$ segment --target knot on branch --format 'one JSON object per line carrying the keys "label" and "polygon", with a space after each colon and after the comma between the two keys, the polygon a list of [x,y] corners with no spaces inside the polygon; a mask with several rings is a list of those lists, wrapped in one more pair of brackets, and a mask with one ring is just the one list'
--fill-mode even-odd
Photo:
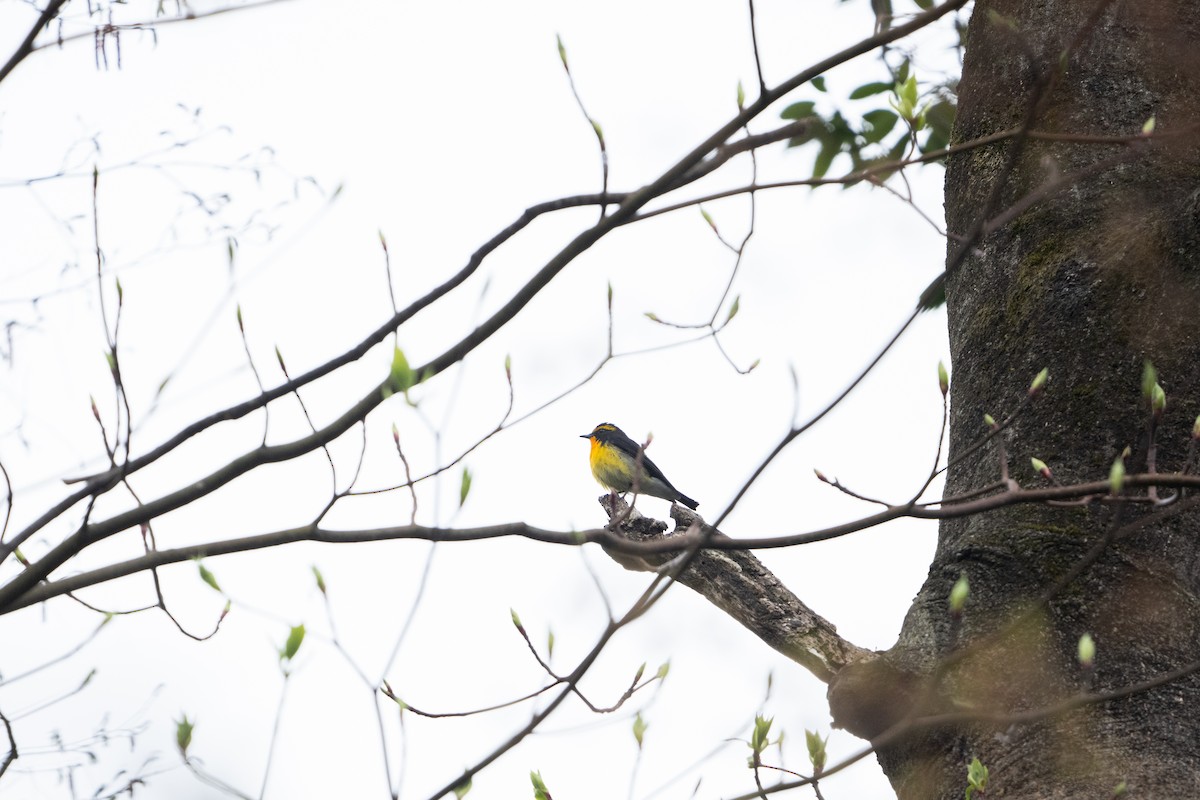
{"label": "knot on branch", "polygon": [[827,692],[833,727],[843,729],[866,740],[872,740],[914,711],[921,694],[921,678],[897,668],[883,658],[872,658],[844,665],[830,681]]}
{"label": "knot on branch", "polygon": [[[616,533],[632,541],[647,541],[685,534],[695,521],[703,522],[697,513],[673,504],[671,515],[676,522],[676,529],[667,533],[668,524],[664,521],[645,516],[617,495],[611,493],[600,496],[599,501],[609,517],[609,527]],[[610,548],[605,548],[607,554],[627,569],[634,571],[654,571],[675,557],[676,553],[647,554],[639,555],[619,552]]]}

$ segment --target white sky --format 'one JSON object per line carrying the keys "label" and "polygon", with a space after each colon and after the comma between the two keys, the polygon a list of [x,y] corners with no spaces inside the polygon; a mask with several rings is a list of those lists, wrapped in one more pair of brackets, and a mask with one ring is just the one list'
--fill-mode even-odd
{"label": "white sky", "polygon": [[[98,69],[90,40],[33,55],[0,88],[0,309],[13,326],[13,365],[0,385],[0,454],[17,490],[13,530],[64,494],[59,479],[101,467],[104,459],[88,399],[93,394],[111,430],[114,409],[91,248],[91,165],[100,166],[99,213],[110,315],[118,276],[125,291],[120,350],[135,417],[134,451],[154,445],[196,417],[254,394],[233,314],[240,302],[254,359],[268,386],[280,382],[276,345],[295,375],[349,347],[390,313],[378,231],[388,239],[400,305],[459,270],[470,253],[534,202],[600,189],[595,139],[572,99],[554,44],[561,34],[583,102],[606,132],[615,191],[650,181],[735,113],[735,85],[755,86],[745,3],[326,3],[297,1],[256,10],[121,37],[121,68]],[[580,434],[610,420],[638,439],[653,431],[651,454],[675,484],[715,516],[790,423],[794,368],[803,419],[834,397],[892,334],[943,261],[944,241],[916,212],[881,190],[797,189],[760,195],[757,227],[734,287],[741,311],[721,340],[737,364],[762,363],[750,376],[736,375],[710,341],[613,361],[588,385],[470,455],[474,487],[457,515],[458,468],[421,494],[418,522],[466,526],[518,520],[562,531],[604,523]],[[146,726],[133,747],[114,741],[74,775],[79,796],[156,756],[145,797],[221,797],[178,766],[173,719],[183,712],[198,720],[191,750],[216,777],[258,797],[282,684],[275,651],[293,623],[310,630],[289,685],[266,797],[386,797],[378,731],[367,691],[335,648],[309,566],[321,567],[345,651],[373,679],[382,669],[413,603],[429,544],[401,542],[337,547],[306,545],[206,561],[235,605],[217,637],[197,645],[156,611],[116,619],[75,658],[0,690],[0,710],[13,717],[97,673],[84,692],[16,724],[22,756],[5,779],[5,798],[71,796],[53,766],[87,759],[47,752],[51,730],[75,743],[106,727]],[[581,686],[600,705],[617,699],[639,664],[672,663],[668,680],[601,718],[568,701],[537,734],[476,777],[472,797],[530,797],[529,770],[540,770],[555,798],[674,797],[724,797],[753,789],[742,739],[759,711],[786,732],[783,765],[805,771],[804,728],[829,733],[825,687],[688,590],[675,587],[648,617],[618,635]],[[522,314],[456,369],[413,392],[427,421],[440,428],[443,460],[492,428],[505,410],[504,356],[511,353],[519,416],[586,376],[605,352],[605,286],[613,285],[616,350],[639,350],[681,338],[644,317],[706,321],[734,262],[693,209],[620,230],[572,264]],[[388,680],[415,707],[451,711],[504,702],[544,682],[509,619],[514,607],[538,646],[555,632],[554,666],[567,672],[603,630],[604,606],[583,562],[590,563],[615,609],[625,609],[647,583],[595,550],[499,541],[438,547],[424,598]],[[941,410],[935,367],[946,355],[944,314],[926,313],[854,396],[782,456],[722,527],[732,537],[806,531],[871,513],[812,478],[814,466],[865,494],[898,501],[919,486],[933,459]],[[934,525],[900,522],[844,539],[760,556],[792,590],[861,647],[890,647],[933,552]],[[276,530],[309,521],[329,497],[329,464],[322,454],[260,471],[154,526],[162,547]],[[495,254],[462,291],[406,325],[399,342],[415,365],[438,353],[493,311],[596,214],[587,208],[544,217]],[[389,758],[405,797],[424,798],[528,720],[530,705],[458,721],[387,718]],[[766,79],[771,85],[872,32],[867,3],[756,2]],[[0,675],[11,677],[73,647],[99,618],[67,600],[0,619]],[[262,416],[219,428],[133,481],[144,499],[185,485],[261,441]],[[371,416],[362,488],[402,481],[389,430],[395,421],[416,473],[438,463],[430,427],[396,397]],[[330,420],[387,373],[391,344],[302,393],[316,424]],[[190,631],[208,633],[224,602],[187,564],[161,571],[169,603]],[[410,514],[405,492],[339,504],[327,521],[332,528],[401,524]],[[888,797],[890,789],[872,759],[823,783],[827,797]],[[792,97],[828,103],[884,73],[869,57],[829,76],[828,98],[807,87]],[[815,153],[770,147],[759,157],[763,179],[806,178]],[[153,602],[149,581],[138,578],[86,592],[89,601],[114,610]],[[139,552],[139,534],[130,530],[68,566],[62,574]],[[0,3],[0,44],[10,53],[33,17],[26,3]],[[918,205],[940,221],[941,168],[910,173]],[[724,234],[740,239],[749,216],[744,197],[707,206]],[[293,402],[272,411],[269,441],[284,442],[307,430]],[[953,56],[939,43],[920,53],[918,76],[933,83]],[[344,487],[362,441],[356,431],[331,448]],[[743,159],[683,196],[746,182],[749,166]],[[78,511],[23,549],[34,559],[79,521]],[[230,270],[223,228],[251,218]],[[638,708],[649,725],[637,775],[631,720]],[[833,732],[830,763],[862,746],[854,737]],[[189,193],[230,196],[215,216],[200,211]],[[150,19],[155,3],[131,2],[124,19]],[[60,171],[74,176],[25,186],[22,179]],[[96,507],[101,517],[130,503],[120,495]],[[200,142],[162,153],[167,144],[198,135]],[[643,510],[663,517],[667,504],[648,499]],[[155,389],[172,377],[152,415]]]}

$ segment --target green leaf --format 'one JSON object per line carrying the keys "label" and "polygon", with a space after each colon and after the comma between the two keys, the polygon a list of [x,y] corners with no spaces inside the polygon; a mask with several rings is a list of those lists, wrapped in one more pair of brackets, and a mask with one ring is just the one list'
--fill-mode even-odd
{"label": "green leaf", "polygon": [[302,624],[297,626],[293,626],[290,630],[284,646],[280,651],[280,659],[290,661],[295,657],[305,637],[305,626]]}
{"label": "green leaf", "polygon": [[870,127],[862,133],[868,143],[878,143],[894,128],[898,120],[898,116],[895,112],[885,109],[878,109],[864,113],[863,120]]}
{"label": "green leaf", "polygon": [[826,82],[824,76],[817,76],[811,80],[812,85],[820,92],[826,92]]}
{"label": "green leaf", "polygon": [[891,105],[907,120],[914,120],[917,111],[918,89],[915,75],[910,75],[906,80],[898,81],[893,90],[897,99]]}
{"label": "green leaf", "polygon": [[636,716],[632,728],[633,734],[638,746],[639,750],[642,748],[644,735],[648,725],[643,719],[639,711]]}
{"label": "green leaf", "polygon": [[325,581],[322,574],[316,565],[312,565],[311,568],[313,574],[318,588],[322,595],[326,595],[327,593]]}
{"label": "green leaf", "polygon": [[404,393],[417,383],[414,373],[403,351],[397,346],[394,350],[387,386],[389,394]]}
{"label": "green leaf", "polygon": [[817,180],[824,177],[828,171],[834,159],[841,151],[840,147],[836,144],[829,142],[823,143],[814,163],[812,177]]}
{"label": "green leaf", "polygon": [[955,103],[945,99],[936,101],[927,107],[924,113],[926,125],[929,129],[929,134],[921,148],[925,152],[942,149],[948,146],[957,108]]}
{"label": "green leaf", "polygon": [[730,307],[726,320],[726,324],[732,320],[735,317],[739,310],[740,302],[740,296],[735,296],[735,297]]}
{"label": "green leaf", "polygon": [[470,491],[472,482],[472,475],[468,467],[464,466],[462,473],[460,485],[459,505],[460,509],[464,503]]}
{"label": "green leaf", "polygon": [[176,721],[176,743],[182,756],[187,757],[187,750],[190,744],[194,727],[194,721],[189,720],[185,713],[181,719]]}
{"label": "green leaf", "polygon": [[823,771],[826,764],[827,757],[826,748],[828,737],[822,738],[816,732],[805,730],[806,743],[810,761],[813,767],[815,775],[820,775]]}
{"label": "green leaf", "polygon": [[769,732],[773,722],[773,718],[765,718],[760,715],[756,715],[752,734],[750,744],[751,749],[756,753],[762,753],[769,744]]}
{"label": "green leaf", "polygon": [[530,778],[535,792],[534,796],[535,800],[552,800],[551,796],[540,774],[540,771],[531,771]]}
{"label": "green leaf", "polygon": [[800,101],[792,104],[786,107],[780,114],[781,118],[797,120],[806,119],[814,116],[815,103],[811,101]]}
{"label": "green leaf", "polygon": [[871,82],[860,86],[853,90],[849,95],[849,99],[861,99],[866,97],[891,91],[895,85],[890,82]]}
{"label": "green leaf", "polygon": [[914,0],[915,4],[922,10],[929,10],[933,5],[934,0]]}
{"label": "green leaf", "polygon": [[904,158],[905,152],[909,141],[907,137],[900,137],[887,154],[886,160],[892,162],[899,162]]}
{"label": "green leaf", "polygon": [[198,559],[196,561],[201,579],[212,588],[218,592],[222,592],[222,591],[213,573],[205,567],[205,565]]}
{"label": "green leaf", "polygon": [[471,791],[472,785],[472,779],[467,777],[455,786],[453,790],[456,800],[461,800]]}
{"label": "green leaf", "polygon": [[988,780],[988,770],[976,756],[972,761],[968,768],[968,786],[966,795],[969,800],[973,792],[977,792],[982,793],[986,791]]}

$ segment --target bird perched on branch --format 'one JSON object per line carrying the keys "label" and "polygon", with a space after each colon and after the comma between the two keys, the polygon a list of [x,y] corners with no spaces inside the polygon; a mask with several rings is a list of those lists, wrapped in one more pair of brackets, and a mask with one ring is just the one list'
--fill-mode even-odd
{"label": "bird perched on branch", "polygon": [[[671,501],[677,501],[694,510],[698,507],[698,502],[684,495],[671,484],[654,462],[647,457],[640,446],[617,427],[609,423],[600,423],[591,433],[580,435],[591,442],[589,460],[592,474],[600,484],[614,491],[622,493],[630,491]],[[640,460],[641,470],[636,470]]]}

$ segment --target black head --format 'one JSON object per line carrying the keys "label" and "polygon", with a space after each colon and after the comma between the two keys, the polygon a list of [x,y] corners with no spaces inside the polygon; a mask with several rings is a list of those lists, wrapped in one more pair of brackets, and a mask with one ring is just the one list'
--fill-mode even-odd
{"label": "black head", "polygon": [[621,430],[611,423],[599,423],[591,433],[582,435],[579,438],[591,439],[595,439],[601,442],[607,441],[615,436],[624,436]]}

